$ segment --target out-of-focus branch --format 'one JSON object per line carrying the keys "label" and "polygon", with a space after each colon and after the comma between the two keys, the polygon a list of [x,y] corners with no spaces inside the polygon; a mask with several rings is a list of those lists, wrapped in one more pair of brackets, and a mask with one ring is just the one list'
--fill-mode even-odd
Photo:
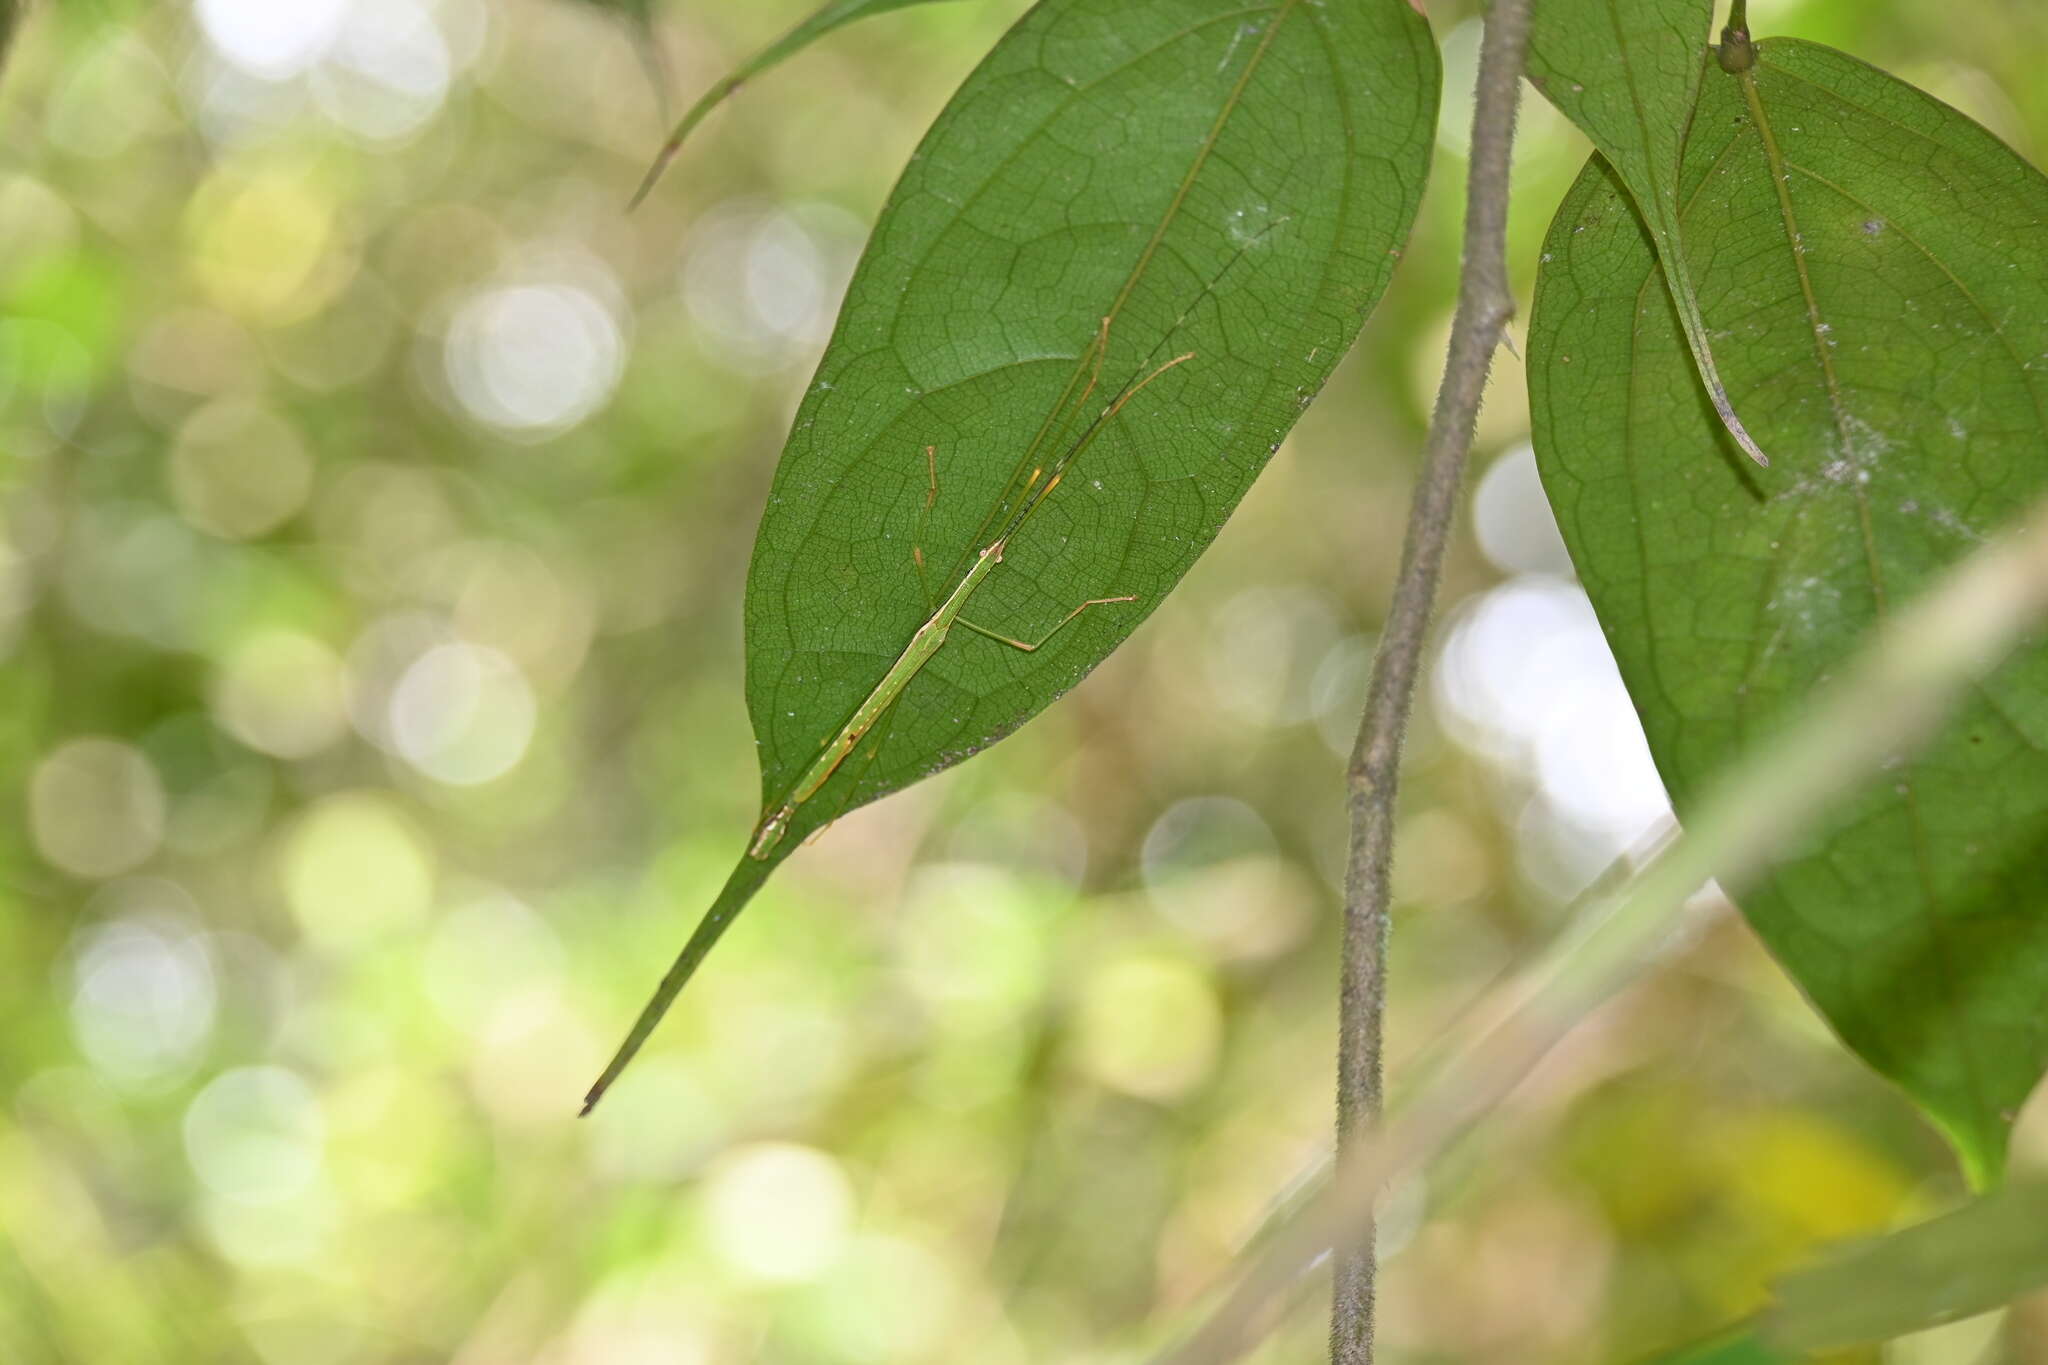
{"label": "out-of-focus branch", "polygon": [[[1402,563],[1348,774],[1350,838],[1345,895],[1337,1115],[1339,1158],[1358,1148],[1377,1121],[1382,1107],[1385,964],[1391,894],[1390,874],[1400,759],[1443,563],[1489,369],[1515,308],[1505,260],[1511,156],[1529,26],[1529,0],[1497,0],[1485,22],[1473,124],[1460,295],[1422,470],[1410,513]],[[1335,1268],[1331,1338],[1332,1365],[1372,1365],[1376,1263],[1369,1217],[1344,1246]]]}
{"label": "out-of-focus branch", "polygon": [[1500,1102],[1582,1018],[1684,942],[1692,925],[1682,908],[1711,876],[1738,893],[1853,786],[1914,753],[1971,682],[1990,670],[2048,615],[2048,499],[2017,526],[1984,547],[1879,629],[1872,641],[1797,723],[1755,748],[1710,789],[1687,820],[1687,832],[1541,960],[1468,1013],[1443,1066],[1388,1125],[1354,1144],[1341,1158],[1330,1190],[1275,1235],[1205,1324],[1160,1365],[1216,1365],[1234,1359],[1265,1334],[1275,1306],[1330,1247],[1353,1244],[1383,1186],[1414,1171]]}
{"label": "out-of-focus branch", "polygon": [[28,0],[0,0],[0,73],[4,73],[6,62],[11,50],[13,39],[24,15]]}

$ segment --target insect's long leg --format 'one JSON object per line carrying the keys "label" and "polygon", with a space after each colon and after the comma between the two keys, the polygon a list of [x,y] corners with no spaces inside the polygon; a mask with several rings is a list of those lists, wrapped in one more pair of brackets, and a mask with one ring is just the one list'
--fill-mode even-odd
{"label": "insect's long leg", "polygon": [[926,601],[927,610],[935,610],[937,604],[932,590],[922,543],[929,537],[930,518],[938,493],[938,481],[935,447],[927,444],[925,451],[929,481],[922,510],[918,537],[913,546],[912,555],[920,580]]}
{"label": "insect's long leg", "polygon": [[1024,518],[1019,513],[1043,499],[1050,486],[1031,497],[1036,478],[1027,476],[1047,467],[1046,451],[1061,451],[1050,463],[1053,474],[1064,470],[1092,439],[1092,435],[1146,384],[1187,356],[1155,369],[1148,368],[1172,345],[1189,319],[1210,298],[1241,261],[1274,232],[1292,221],[1284,215],[1245,239],[1160,336],[1154,346],[1135,369],[1131,380],[1113,404],[1070,441],[1066,440],[1098,387],[1109,357],[1111,334],[1130,295],[1128,289],[1102,318],[1094,339],[1077,360],[1075,371],[1021,457],[1001,499],[970,542],[970,550],[1016,530]]}
{"label": "insect's long leg", "polygon": [[1111,328],[1114,320],[1112,316],[1103,316],[1094,346],[1095,354],[1094,364],[1087,386],[1076,401],[1077,408],[1088,400],[1099,386],[1102,372],[1109,352]]}
{"label": "insect's long leg", "polygon": [[1036,643],[1027,643],[981,626],[963,617],[957,618],[956,624],[975,633],[1025,652],[1036,652],[1090,608],[1138,601],[1137,596],[1126,596],[1087,600],[1075,608]]}
{"label": "insect's long leg", "polygon": [[1190,351],[1181,354],[1159,365],[1122,393],[1098,419],[1097,426],[1112,419],[1140,392],[1169,371],[1195,358],[1195,352]]}
{"label": "insect's long leg", "polygon": [[1080,410],[1096,387],[1106,359],[1111,319],[1104,317],[1094,339],[1078,358],[1075,370],[1057,401],[1023,453],[1018,472],[1035,460],[1056,432]]}

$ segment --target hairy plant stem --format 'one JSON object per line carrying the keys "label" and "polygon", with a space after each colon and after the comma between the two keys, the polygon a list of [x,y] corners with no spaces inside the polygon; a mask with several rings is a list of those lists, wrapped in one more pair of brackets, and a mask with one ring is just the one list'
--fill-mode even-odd
{"label": "hairy plant stem", "polygon": [[1721,69],[1730,74],[1740,75],[1753,69],[1757,60],[1757,53],[1749,31],[1746,9],[1746,0],[1735,0],[1728,23],[1723,31],[1722,39],[1714,51]]}
{"label": "hairy plant stem", "polygon": [[[1348,771],[1350,838],[1345,897],[1337,1102],[1337,1143],[1340,1163],[1373,1130],[1382,1109],[1385,966],[1391,892],[1390,875],[1401,753],[1443,563],[1489,369],[1515,308],[1505,260],[1511,157],[1529,27],[1530,0],[1496,0],[1485,22],[1472,135],[1461,287],[1446,364],[1408,523],[1403,559]],[[1372,1365],[1376,1266],[1373,1228],[1369,1218],[1336,1259],[1330,1348],[1333,1365]]]}

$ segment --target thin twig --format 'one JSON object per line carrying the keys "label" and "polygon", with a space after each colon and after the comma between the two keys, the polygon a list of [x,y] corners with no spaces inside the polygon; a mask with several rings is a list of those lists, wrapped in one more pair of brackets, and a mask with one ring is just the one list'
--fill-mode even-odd
{"label": "thin twig", "polygon": [[1913,755],[1973,681],[1988,672],[2048,615],[2048,500],[2043,500],[2019,524],[1984,547],[1888,622],[1798,723],[1756,745],[1712,787],[1686,821],[1687,833],[1528,971],[1468,1012],[1443,1065],[1389,1124],[1370,1134],[1342,1158],[1328,1192],[1273,1236],[1207,1322],[1159,1365],[1219,1365],[1235,1359],[1267,1330],[1274,1306],[1333,1245],[1350,1245],[1382,1187],[1415,1171],[1499,1103],[1579,1021],[1689,939],[1694,925],[1681,911],[1710,876],[1738,894],[1857,784]]}
{"label": "thin twig", "polygon": [[[1579,938],[1596,912],[1604,912],[1616,894],[1626,889],[1637,872],[1651,863],[1680,836],[1676,820],[1668,815],[1643,832],[1635,844],[1609,862],[1557,917],[1558,928],[1532,955],[1542,959],[1556,943]],[[1335,1153],[1326,1149],[1311,1156],[1268,1205],[1264,1218],[1243,1244],[1247,1255],[1255,1255],[1292,1223],[1306,1207],[1324,1196],[1335,1170]],[[1411,1054],[1406,1068],[1412,1089],[1417,1078],[1430,1078],[1456,1058],[1459,1040],[1476,1032],[1463,1014],[1441,1033]],[[1502,987],[1519,979],[1525,963],[1504,968],[1478,991],[1480,1000],[1502,999]],[[1386,1099],[1390,1108],[1403,1108],[1399,1086]]]}
{"label": "thin twig", "polygon": [[[1379,1118],[1383,1094],[1382,1044],[1392,851],[1400,758],[1441,571],[1490,366],[1515,309],[1505,260],[1511,156],[1529,26],[1529,0],[1497,0],[1485,23],[1472,134],[1461,290],[1422,471],[1411,510],[1403,558],[1348,775],[1351,830],[1346,882],[1337,1104],[1339,1159],[1361,1143]],[[1372,1365],[1376,1262],[1370,1221],[1335,1266],[1331,1337],[1332,1365]]]}

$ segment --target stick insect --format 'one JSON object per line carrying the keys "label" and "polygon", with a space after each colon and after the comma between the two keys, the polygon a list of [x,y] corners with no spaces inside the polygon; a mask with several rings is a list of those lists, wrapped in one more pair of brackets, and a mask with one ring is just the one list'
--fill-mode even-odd
{"label": "stick insect", "polygon": [[[1190,351],[1135,376],[1051,464],[1034,464],[998,535],[975,553],[972,566],[913,636],[900,656],[839,732],[828,741],[788,795],[758,826],[749,847],[749,857],[765,861],[781,842],[801,805],[813,798],[943,646],[955,625],[1024,652],[1036,652],[1090,608],[1133,602],[1134,595],[1089,599],[1079,604],[1036,643],[1028,643],[980,625],[961,615],[966,603],[1002,561],[1009,542],[1053,492],[1102,431],[1138,393],[1172,369],[1195,358]],[[1087,384],[1073,404],[1063,401],[1055,412],[1071,407],[1083,409],[1096,388],[1107,349],[1111,319],[1105,317],[1093,353]],[[938,492],[935,447],[925,447],[929,479],[924,510],[927,521]],[[913,559],[931,604],[930,584],[922,546],[913,546]],[[1050,421],[1033,446],[1042,446],[1054,423]]]}
{"label": "stick insect", "polygon": [[[1077,360],[1072,376],[1021,457],[1001,499],[976,532],[959,578],[941,599],[934,595],[922,544],[913,545],[912,556],[931,613],[849,719],[823,743],[812,762],[754,830],[747,853],[639,1017],[623,1043],[585,1099],[582,1113],[588,1114],[641,1047],[714,942],[765,879],[800,810],[821,791],[947,643],[956,626],[1026,652],[1036,652],[1090,609],[1137,601],[1133,595],[1084,600],[1033,644],[972,622],[961,614],[969,601],[1001,564],[1011,543],[1101,435],[1141,392],[1172,370],[1196,358],[1192,350],[1155,364],[1171,339],[1241,258],[1289,219],[1283,216],[1243,243],[1219,273],[1207,283],[1124,384],[1089,418],[1090,403],[1100,391],[1114,322],[1136,281],[1136,274]],[[939,492],[936,447],[925,447],[927,482],[923,511],[925,531]]]}

